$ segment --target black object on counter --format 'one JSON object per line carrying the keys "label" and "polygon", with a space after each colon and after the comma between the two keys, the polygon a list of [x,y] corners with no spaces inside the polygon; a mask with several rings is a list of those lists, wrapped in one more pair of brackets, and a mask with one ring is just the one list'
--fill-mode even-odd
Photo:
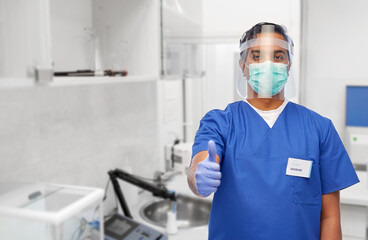
{"label": "black object on counter", "polygon": [[107,70],[101,71],[83,70],[78,70],[76,71],[70,71],[54,72],[54,76],[61,77],[66,77],[79,76],[83,77],[94,76],[127,76],[128,72],[124,70],[123,71],[119,71]]}
{"label": "black object on counter", "polygon": [[109,175],[114,188],[115,193],[118,199],[124,213],[129,218],[133,219],[124,197],[117,179],[123,180],[143,189],[151,192],[155,196],[170,200],[175,201],[177,197],[175,192],[169,191],[165,187],[156,185],[145,181],[136,176],[119,169],[115,169],[108,172]]}

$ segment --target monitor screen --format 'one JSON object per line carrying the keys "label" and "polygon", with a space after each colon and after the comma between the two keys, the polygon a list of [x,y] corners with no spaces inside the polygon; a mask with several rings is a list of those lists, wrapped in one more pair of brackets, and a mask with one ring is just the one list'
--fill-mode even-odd
{"label": "monitor screen", "polygon": [[119,219],[115,219],[115,221],[108,226],[107,229],[107,230],[111,231],[116,234],[118,235],[122,235],[132,228],[132,224],[131,226],[126,220]]}
{"label": "monitor screen", "polygon": [[346,126],[367,127],[368,127],[368,86],[347,86],[346,97]]}

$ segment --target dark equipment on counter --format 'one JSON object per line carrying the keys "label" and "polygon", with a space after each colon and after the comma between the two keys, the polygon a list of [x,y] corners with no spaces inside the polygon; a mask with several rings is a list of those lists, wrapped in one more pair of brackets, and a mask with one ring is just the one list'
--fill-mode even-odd
{"label": "dark equipment on counter", "polygon": [[123,216],[119,214],[116,214],[104,223],[105,235],[104,239],[107,240],[165,240],[169,238],[164,234],[145,225],[135,221],[127,217]]}
{"label": "dark equipment on counter", "polygon": [[176,196],[175,192],[169,191],[165,187],[156,185],[145,181],[136,176],[135,176],[124,171],[119,169],[115,169],[108,172],[109,175],[114,188],[114,190],[125,216],[133,219],[124,197],[117,179],[123,180],[143,189],[151,192],[154,196],[172,200],[172,201],[176,201]]}
{"label": "dark equipment on counter", "polygon": [[94,76],[127,76],[128,72],[124,70],[122,71],[105,70],[103,71],[84,70],[78,70],[76,71],[68,71],[58,72],[54,72],[54,76],[61,77],[75,77],[79,76],[83,77]]}
{"label": "dark equipment on counter", "polygon": [[155,240],[167,240],[168,236],[152,228],[133,220],[132,216],[119,184],[118,179],[123,180],[134,185],[143,189],[151,192],[155,196],[176,201],[177,197],[175,193],[166,189],[165,187],[161,186],[157,186],[151,183],[147,182],[143,180],[138,177],[119,169],[115,169],[108,172],[111,181],[116,195],[123,211],[125,216],[120,214],[116,214],[104,222],[105,236],[105,240],[136,240],[140,239]]}

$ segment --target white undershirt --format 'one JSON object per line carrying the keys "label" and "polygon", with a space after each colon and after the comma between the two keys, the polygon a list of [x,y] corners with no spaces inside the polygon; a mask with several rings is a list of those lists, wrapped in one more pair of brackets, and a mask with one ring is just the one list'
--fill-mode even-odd
{"label": "white undershirt", "polygon": [[244,101],[250,105],[264,120],[269,126],[271,128],[272,128],[278,117],[284,109],[287,104],[289,102],[286,98],[284,101],[282,105],[276,109],[272,110],[265,111],[261,110],[258,109],[253,106],[245,99]]}

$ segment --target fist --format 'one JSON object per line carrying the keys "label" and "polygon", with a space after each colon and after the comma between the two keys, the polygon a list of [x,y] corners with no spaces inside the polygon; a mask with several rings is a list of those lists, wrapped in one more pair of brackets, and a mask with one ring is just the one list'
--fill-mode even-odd
{"label": "fist", "polygon": [[207,196],[217,191],[217,189],[221,182],[221,178],[220,165],[216,161],[216,145],[211,139],[208,143],[208,154],[207,158],[199,163],[196,170],[195,175],[196,184],[197,192],[204,196]]}

